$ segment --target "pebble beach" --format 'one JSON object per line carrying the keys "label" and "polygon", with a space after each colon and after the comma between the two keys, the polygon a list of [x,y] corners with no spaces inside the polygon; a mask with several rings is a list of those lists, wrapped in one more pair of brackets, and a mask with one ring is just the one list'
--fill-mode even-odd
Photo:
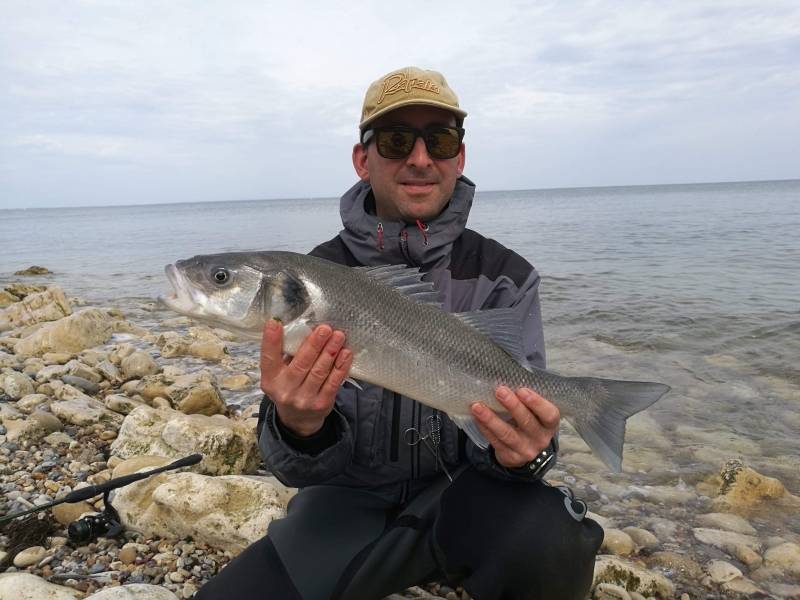
{"label": "pebble beach", "polygon": [[[13,547],[7,526],[0,540],[0,556],[9,566],[0,577],[0,598],[127,598],[136,589],[138,598],[188,598],[249,543],[261,536],[269,520],[280,516],[293,492],[262,471],[254,437],[258,395],[257,346],[181,317],[138,320],[117,309],[70,297],[57,285],[36,285],[34,276],[19,275],[18,281],[5,287],[0,312],[0,464],[1,514],[8,514],[46,504],[76,489],[168,462],[196,451],[205,455],[196,467],[154,476],[118,491],[111,499],[126,528],[121,535],[80,544],[68,541],[66,527],[85,513],[103,510],[102,498],[38,512],[38,538]],[[596,564],[593,599],[800,598],[800,498],[778,478],[766,476],[743,460],[746,440],[721,440],[719,465],[695,482],[637,485],[627,473],[609,476],[579,438],[567,429],[562,436],[561,462],[547,477],[553,484],[567,484],[588,503],[593,516],[605,528],[605,540]],[[651,453],[626,454],[627,468],[640,473],[658,452],[669,452],[669,444],[654,421],[640,418],[628,431],[633,444],[646,437]],[[391,598],[469,598],[463,590],[442,583],[394,594]],[[155,307],[143,304],[140,314],[154,314]]]}

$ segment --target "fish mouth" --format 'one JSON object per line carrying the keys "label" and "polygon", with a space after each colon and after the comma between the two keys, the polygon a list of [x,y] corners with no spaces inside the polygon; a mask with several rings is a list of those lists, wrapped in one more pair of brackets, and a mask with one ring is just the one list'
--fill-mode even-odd
{"label": "fish mouth", "polygon": [[202,305],[193,288],[181,271],[174,264],[167,264],[164,269],[168,280],[172,288],[172,292],[158,297],[160,302],[173,311],[190,316],[196,316],[202,312]]}

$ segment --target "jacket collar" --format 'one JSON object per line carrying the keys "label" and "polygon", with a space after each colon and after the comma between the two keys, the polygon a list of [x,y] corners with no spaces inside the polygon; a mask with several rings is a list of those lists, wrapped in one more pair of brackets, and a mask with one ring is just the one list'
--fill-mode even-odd
{"label": "jacket collar", "polygon": [[368,266],[405,263],[420,267],[427,271],[442,264],[449,255],[453,243],[464,231],[474,197],[475,184],[462,175],[457,181],[452,197],[442,213],[425,225],[424,231],[417,224],[382,220],[367,210],[367,204],[371,199],[372,189],[368,182],[360,181],[344,194],[340,201],[340,213],[344,228],[340,233],[340,237],[359,263]]}

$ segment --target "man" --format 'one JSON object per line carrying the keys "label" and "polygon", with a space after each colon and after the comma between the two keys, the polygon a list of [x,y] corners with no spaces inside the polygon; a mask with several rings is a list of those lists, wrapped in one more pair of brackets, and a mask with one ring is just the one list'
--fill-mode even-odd
{"label": "man", "polygon": [[[531,390],[499,387],[495,395],[512,419],[505,420],[479,401],[470,407],[478,428],[490,443],[488,451],[478,448],[442,413],[375,385],[344,383],[353,360],[344,332],[322,325],[313,330],[290,361],[282,356],[282,326],[274,321],[265,326],[261,356],[262,388],[266,395],[262,405],[260,445],[267,467],[284,483],[301,489],[289,504],[287,517],[270,524],[268,535],[245,551],[199,592],[199,598],[265,598],[370,600],[435,579],[459,583],[476,599],[583,599],[589,590],[595,554],[602,540],[602,529],[584,516],[586,507],[566,490],[548,486],[540,479],[554,463],[560,417],[557,407]],[[410,67],[387,74],[369,87],[363,106],[359,141],[353,149],[353,163],[360,180],[340,201],[344,231],[311,253],[349,266],[399,264],[419,267],[440,291],[445,310],[456,312],[516,306],[526,360],[544,368],[544,347],[538,294],[539,276],[529,263],[508,249],[465,228],[475,186],[464,175],[463,110],[441,73]]]}

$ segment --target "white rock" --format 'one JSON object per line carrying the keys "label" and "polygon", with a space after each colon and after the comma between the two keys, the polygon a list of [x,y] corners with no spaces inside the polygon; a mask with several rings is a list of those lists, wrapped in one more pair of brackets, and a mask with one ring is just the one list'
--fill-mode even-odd
{"label": "white rock", "polygon": [[119,370],[118,367],[108,360],[103,360],[96,365],[96,370],[108,381],[115,385],[120,383],[123,379],[122,375]]}
{"label": "white rock", "polygon": [[36,381],[39,383],[44,383],[58,379],[59,379],[68,373],[69,369],[66,365],[58,364],[47,366],[37,372],[36,377]]}
{"label": "white rock", "polygon": [[800,576],[800,545],[791,542],[788,542],[769,548],[764,555],[764,561],[766,566],[772,566],[777,567],[788,573],[796,576]]}
{"label": "white rock", "polygon": [[172,592],[165,588],[159,586],[147,584],[129,584],[124,586],[109,587],[101,590],[85,598],[85,600],[178,600],[178,597]]}
{"label": "white rock", "polygon": [[62,432],[55,432],[50,434],[43,438],[45,442],[52,446],[57,446],[61,444],[69,445],[73,441],[70,436]]}
{"label": "white rock", "polygon": [[126,527],[142,532],[147,536],[180,539],[187,537],[237,553],[263,536],[266,526],[271,520],[285,516],[286,505],[293,492],[271,477],[224,476],[210,477],[189,472],[161,474],[119,489],[114,498],[114,505]]}
{"label": "white rock", "polygon": [[71,307],[62,290],[57,286],[52,286],[44,291],[28,295],[21,301],[13,304],[7,308],[0,311],[0,332],[47,321],[54,321],[71,314]]}
{"label": "white rock", "polygon": [[747,520],[740,516],[729,513],[707,513],[709,514],[699,515],[696,519],[698,524],[707,528],[727,530],[747,535],[756,535],[756,530]]}
{"label": "white rock", "polygon": [[654,503],[659,503],[669,505],[679,505],[694,502],[697,498],[697,494],[691,489],[684,484],[680,483],[674,486],[629,486],[630,495]]}
{"label": "white rock", "polygon": [[723,590],[729,591],[738,594],[752,595],[759,594],[764,594],[764,591],[752,581],[744,577],[739,577],[723,584],[722,585]]}
{"label": "white rock", "polygon": [[631,600],[631,595],[621,586],[609,583],[601,583],[595,588],[593,596],[594,600]]}
{"label": "white rock", "polygon": [[126,415],[138,407],[146,404],[142,402],[121,394],[113,394],[105,397],[104,401],[105,405],[108,409],[118,413]]}
{"label": "white rock", "polygon": [[98,384],[103,380],[103,377],[98,370],[82,363],[78,360],[71,360],[65,365],[69,370],[69,374],[79,377],[93,383]]}
{"label": "white rock", "polygon": [[62,420],[75,425],[84,426],[99,423],[103,423],[111,425],[115,427],[119,426],[122,421],[122,416],[107,409],[103,403],[88,397],[54,402],[50,405],[51,412]]}
{"label": "white rock", "polygon": [[738,546],[743,546],[756,552],[760,551],[762,546],[760,541],[756,537],[729,531],[704,528],[693,528],[693,533],[695,538],[702,543],[714,546],[730,553],[734,552]]}
{"label": "white rock", "polygon": [[632,554],[635,548],[635,544],[632,538],[626,533],[620,530],[611,528],[604,530],[604,538],[602,544],[601,549],[618,556],[626,556]]}
{"label": "white rock", "polygon": [[98,309],[85,309],[52,323],[48,323],[29,336],[24,338],[17,342],[14,349],[15,353],[27,356],[40,356],[47,352],[76,352],[102,344],[109,340],[114,331],[115,322],[107,313]]}
{"label": "white rock", "polygon": [[122,371],[126,379],[139,379],[148,375],[156,374],[159,370],[159,366],[148,352],[137,351],[122,359],[121,364]]}
{"label": "white rock", "polygon": [[225,377],[222,381],[222,388],[233,391],[239,391],[251,387],[253,382],[247,374],[238,374]]}
{"label": "white rock", "polygon": [[23,550],[16,554],[13,563],[16,568],[24,568],[36,564],[45,556],[46,552],[45,548],[41,546],[33,546]]}
{"label": "white rock", "polygon": [[657,547],[659,544],[657,537],[652,533],[644,529],[636,527],[625,527],[622,531],[631,537],[638,548],[651,549]]}
{"label": "white rock", "polygon": [[672,598],[675,586],[661,574],[644,569],[625,559],[606,555],[601,555],[596,558],[594,573],[593,586],[603,583],[611,583],[624,586],[629,592],[634,591],[646,596],[654,596],[668,598]]}
{"label": "white rock", "polygon": [[24,396],[16,403],[17,408],[25,413],[30,413],[40,407],[40,405],[47,403],[50,399],[47,395],[35,393]]}
{"label": "white rock", "polygon": [[84,595],[80,592],[70,588],[49,583],[43,579],[29,573],[18,572],[0,574],[0,600],[76,600]]}
{"label": "white rock", "polygon": [[123,459],[145,454],[175,458],[180,458],[193,453],[201,453],[205,457],[193,470],[207,474],[218,475],[235,474],[255,470],[260,461],[255,432],[251,423],[234,421],[223,416],[186,415],[178,411],[140,406],[133,410],[125,419],[111,448],[112,454]]}
{"label": "white rock", "polygon": [[743,576],[742,572],[735,566],[725,561],[719,560],[712,560],[707,564],[705,568],[711,579],[715,583],[719,584],[727,582]]}
{"label": "white rock", "polygon": [[3,423],[6,428],[6,437],[8,441],[23,441],[31,443],[35,442],[45,437],[48,433],[37,420],[28,419],[19,419],[13,420],[4,418]]}
{"label": "white rock", "polygon": [[32,380],[27,375],[12,370],[11,372],[0,375],[0,389],[4,390],[5,394],[13,400],[19,400],[25,396],[34,393],[35,389]]}

